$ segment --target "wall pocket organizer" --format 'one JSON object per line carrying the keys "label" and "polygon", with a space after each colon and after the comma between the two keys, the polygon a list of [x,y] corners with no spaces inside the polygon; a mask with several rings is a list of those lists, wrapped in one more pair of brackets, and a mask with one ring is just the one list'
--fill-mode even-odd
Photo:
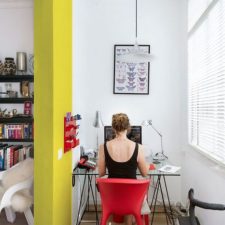
{"label": "wall pocket organizer", "polygon": [[64,153],[71,150],[71,149],[77,147],[75,146],[79,145],[79,139],[76,139],[76,136],[78,132],[78,125],[76,125],[76,120],[72,115],[71,117],[68,113],[66,117],[64,117]]}

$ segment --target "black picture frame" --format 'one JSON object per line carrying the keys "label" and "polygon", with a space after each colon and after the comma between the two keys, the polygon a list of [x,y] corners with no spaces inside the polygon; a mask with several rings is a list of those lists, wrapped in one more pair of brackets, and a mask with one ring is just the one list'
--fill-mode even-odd
{"label": "black picture frame", "polygon": [[[124,45],[120,44],[118,45],[114,45],[114,66],[113,89],[113,94],[128,94],[145,95],[149,95],[150,73],[150,64],[149,62],[145,62],[131,63],[122,62],[118,59],[121,54],[124,54],[130,52],[130,50],[135,46],[133,45]],[[149,53],[150,53],[150,45],[139,45],[139,46],[144,52]]]}
{"label": "black picture frame", "polygon": [[[130,132],[127,135],[128,139],[129,139],[140,144],[142,144],[142,126],[131,126]],[[111,140],[116,137],[114,130],[113,132],[112,126],[104,126],[104,142],[106,142]]]}

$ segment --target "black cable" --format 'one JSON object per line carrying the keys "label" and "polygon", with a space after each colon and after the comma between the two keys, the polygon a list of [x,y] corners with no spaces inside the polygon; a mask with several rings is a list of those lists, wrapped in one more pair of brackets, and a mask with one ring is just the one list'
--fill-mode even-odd
{"label": "black cable", "polygon": [[136,40],[137,38],[137,0],[136,1]]}

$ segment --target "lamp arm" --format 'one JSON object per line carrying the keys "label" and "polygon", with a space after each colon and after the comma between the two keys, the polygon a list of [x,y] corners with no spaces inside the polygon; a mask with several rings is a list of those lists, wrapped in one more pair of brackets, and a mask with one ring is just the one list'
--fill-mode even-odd
{"label": "lamp arm", "polygon": [[162,138],[162,134],[151,124],[151,126],[153,129],[154,130],[155,130],[158,135]]}
{"label": "lamp arm", "polygon": [[162,134],[151,124],[152,129],[160,136],[161,144],[161,152],[164,157],[168,158],[168,157],[164,155],[163,142],[162,138],[163,138]]}
{"label": "lamp arm", "polygon": [[160,136],[161,144],[161,153],[164,154],[163,145],[162,138],[162,134],[152,125],[150,126],[154,129],[152,130],[156,130],[154,131]]}

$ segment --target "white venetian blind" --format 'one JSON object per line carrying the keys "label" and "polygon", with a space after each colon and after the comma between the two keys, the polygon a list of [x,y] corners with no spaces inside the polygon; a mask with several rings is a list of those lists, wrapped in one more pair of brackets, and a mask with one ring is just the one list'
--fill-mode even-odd
{"label": "white venetian blind", "polygon": [[[198,15],[199,21],[198,20],[189,28],[188,51],[188,67],[189,89],[189,139],[190,143],[214,159],[225,164],[225,0],[213,0],[208,2],[208,7],[212,6],[207,12],[207,8],[201,11],[197,6],[199,12],[206,12],[201,15]],[[192,13],[196,16],[196,11]],[[191,12],[189,12],[189,17],[191,16]],[[194,4],[198,4],[197,0]],[[193,21],[193,18],[188,21]],[[192,10],[194,8],[192,4]]]}

